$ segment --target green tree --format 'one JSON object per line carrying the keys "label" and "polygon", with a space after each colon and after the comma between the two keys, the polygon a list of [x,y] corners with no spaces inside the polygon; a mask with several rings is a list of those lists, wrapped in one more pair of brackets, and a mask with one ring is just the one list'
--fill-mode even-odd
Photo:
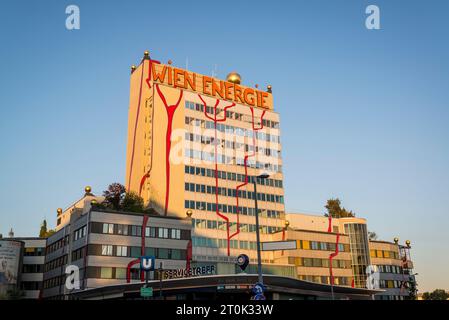
{"label": "green tree", "polygon": [[103,192],[103,196],[105,197],[105,201],[107,206],[115,210],[120,210],[122,201],[124,199],[126,191],[125,187],[122,184],[118,183],[113,183],[108,186],[108,189]]}
{"label": "green tree", "polygon": [[351,211],[349,211],[344,208],[341,207],[341,201],[337,198],[335,199],[331,199],[327,200],[327,205],[326,203],[325,207],[327,210],[327,214],[326,212],[325,216],[329,216],[329,215],[334,218],[354,217],[355,215],[356,214]]}
{"label": "green tree", "polygon": [[417,289],[416,280],[415,282],[414,278],[410,277],[409,286],[409,299],[412,300],[416,300],[417,298]]}
{"label": "green tree", "polygon": [[125,211],[136,212],[143,212],[144,208],[144,202],[142,197],[141,197],[137,194],[133,192],[130,192],[126,193],[123,199],[121,204],[121,208]]}
{"label": "green tree", "polygon": [[40,231],[39,233],[39,237],[42,238],[47,238],[56,232],[56,231],[52,229],[48,230],[47,227],[47,223],[45,219],[44,219],[41,225]]}
{"label": "green tree", "polygon": [[376,233],[376,232],[369,231],[368,234],[369,241],[370,240],[377,240],[378,238],[377,234]]}
{"label": "green tree", "polygon": [[423,296],[422,296],[424,300],[447,300],[449,297],[449,295],[445,290],[441,289],[436,289],[432,292],[427,292],[423,293]]}
{"label": "green tree", "polygon": [[44,219],[41,225],[40,232],[39,231],[39,236],[40,238],[44,238],[47,233],[47,223],[45,219]]}

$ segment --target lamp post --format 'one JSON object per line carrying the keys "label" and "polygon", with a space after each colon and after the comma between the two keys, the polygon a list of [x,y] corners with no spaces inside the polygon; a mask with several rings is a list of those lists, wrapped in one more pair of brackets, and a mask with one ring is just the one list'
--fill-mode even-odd
{"label": "lamp post", "polygon": [[269,177],[269,175],[267,174],[262,174],[258,176],[256,176],[253,180],[254,189],[255,207],[255,211],[256,233],[257,254],[258,262],[258,282],[262,284],[263,284],[262,268],[261,259],[260,235],[259,224],[258,202],[257,201],[257,179],[265,179]]}

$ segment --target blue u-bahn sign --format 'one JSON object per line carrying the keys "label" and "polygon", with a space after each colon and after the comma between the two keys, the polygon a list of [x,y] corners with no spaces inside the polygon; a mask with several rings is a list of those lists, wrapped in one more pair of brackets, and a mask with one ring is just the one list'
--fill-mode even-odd
{"label": "blue u-bahn sign", "polygon": [[143,271],[153,271],[155,266],[155,257],[153,256],[144,256],[140,257],[140,269]]}

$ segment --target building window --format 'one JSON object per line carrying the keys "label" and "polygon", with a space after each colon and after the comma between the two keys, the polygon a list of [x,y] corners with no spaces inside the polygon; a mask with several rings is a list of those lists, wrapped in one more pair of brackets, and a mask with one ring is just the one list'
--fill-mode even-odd
{"label": "building window", "polygon": [[158,231],[158,237],[161,238],[168,238],[168,228],[162,228],[160,227]]}
{"label": "building window", "polygon": [[103,233],[106,234],[113,234],[114,225],[112,224],[104,223],[103,226]]}
{"label": "building window", "polygon": [[132,225],[131,228],[131,236],[136,236],[141,237],[141,235],[142,227],[140,226]]}
{"label": "building window", "polygon": [[102,245],[102,255],[107,256],[112,256],[113,252],[113,248],[112,245]]}
{"label": "building window", "polygon": [[118,279],[126,279],[126,268],[116,268],[115,273],[115,278]]}
{"label": "building window", "polygon": [[128,235],[128,227],[127,225],[123,225],[119,224],[118,226],[117,224],[117,234],[122,235]]}
{"label": "building window", "polygon": [[306,240],[302,240],[301,243],[302,241],[302,249],[306,250],[310,250],[310,242]]}
{"label": "building window", "polygon": [[112,267],[101,267],[100,276],[103,279],[111,279],[112,277]]}
{"label": "building window", "polygon": [[171,229],[171,238],[174,239],[181,239],[181,230],[179,229]]}
{"label": "building window", "polygon": [[127,255],[127,246],[118,246],[116,247],[117,253],[116,255],[122,257],[126,257]]}
{"label": "building window", "polygon": [[150,237],[155,238],[156,236],[156,228],[154,227],[146,227],[145,230],[145,237]]}
{"label": "building window", "polygon": [[179,260],[183,259],[181,257],[181,250],[177,249],[172,249],[171,252],[171,259]]}
{"label": "building window", "polygon": [[168,259],[169,257],[169,249],[161,248],[159,248],[158,251],[158,258],[161,259]]}

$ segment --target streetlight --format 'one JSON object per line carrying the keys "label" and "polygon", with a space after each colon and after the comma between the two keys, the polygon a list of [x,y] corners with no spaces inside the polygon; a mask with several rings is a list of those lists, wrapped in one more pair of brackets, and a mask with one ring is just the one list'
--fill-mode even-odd
{"label": "streetlight", "polygon": [[254,190],[255,206],[255,211],[256,233],[257,252],[258,264],[258,282],[262,284],[263,284],[262,268],[261,259],[260,237],[259,224],[258,202],[257,201],[257,179],[265,179],[269,177],[269,175],[265,173],[255,177],[255,179],[253,179]]}

